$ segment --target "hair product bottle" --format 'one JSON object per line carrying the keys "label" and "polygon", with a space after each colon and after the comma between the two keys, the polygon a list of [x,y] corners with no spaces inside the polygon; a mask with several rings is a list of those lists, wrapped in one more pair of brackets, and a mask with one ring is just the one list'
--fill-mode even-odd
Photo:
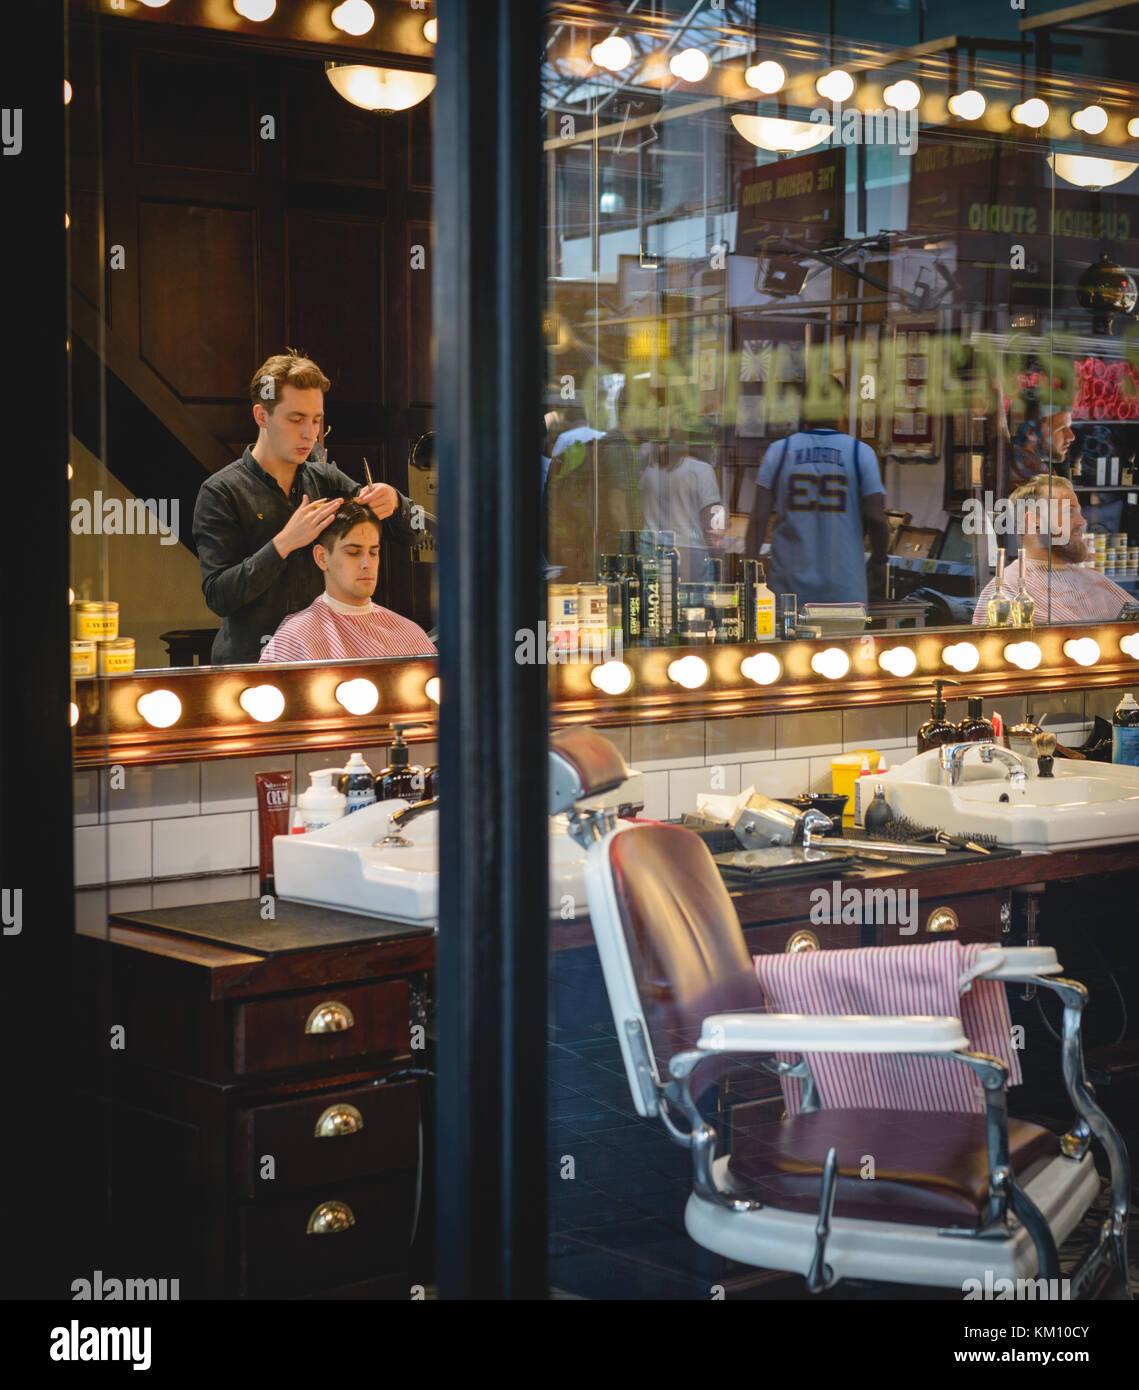
{"label": "hair product bottle", "polygon": [[1022,547],[1018,553],[1018,580],[1017,591],[1011,602],[1010,625],[1016,627],[1032,628],[1036,609],[1036,601],[1027,590],[1025,578],[1025,552]]}
{"label": "hair product bottle", "polygon": [[920,726],[917,735],[917,750],[919,754],[951,742],[956,742],[958,738],[958,728],[946,719],[946,705],[942,697],[942,688],[945,683],[954,683],[945,678],[934,680],[935,694],[930,704],[930,718]]}
{"label": "hair product bottle", "polygon": [[1012,602],[1004,587],[1004,580],[1006,553],[1004,549],[998,549],[997,553],[995,586],[992,594],[987,603],[986,614],[989,626],[1000,627],[1010,625]]}
{"label": "hair product bottle", "polygon": [[968,714],[957,727],[957,738],[963,742],[994,742],[994,732],[992,724],[983,717],[983,700],[979,697],[969,697],[967,704]]}

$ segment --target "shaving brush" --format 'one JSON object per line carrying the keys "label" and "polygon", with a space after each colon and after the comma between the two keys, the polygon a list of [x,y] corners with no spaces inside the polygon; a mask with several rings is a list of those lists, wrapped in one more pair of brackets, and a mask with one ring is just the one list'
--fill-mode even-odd
{"label": "shaving brush", "polygon": [[1034,737],[1033,744],[1038,763],[1039,773],[1040,778],[1051,778],[1053,774],[1053,763],[1057,740],[1054,734],[1046,732],[1041,732]]}

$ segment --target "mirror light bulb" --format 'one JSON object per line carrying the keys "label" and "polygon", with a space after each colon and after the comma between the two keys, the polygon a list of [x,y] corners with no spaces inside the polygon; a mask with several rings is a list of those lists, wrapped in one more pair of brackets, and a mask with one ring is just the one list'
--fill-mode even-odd
{"label": "mirror light bulb", "polygon": [[257,686],[244,688],[239,697],[239,704],[256,721],[266,723],[276,720],[283,713],[285,702],[283,693],[270,683]]}
{"label": "mirror light bulb", "polygon": [[174,692],[164,689],[146,692],[137,699],[136,706],[138,712],[149,725],[156,728],[169,728],[177,722],[182,712],[182,702]]}
{"label": "mirror light bulb", "polygon": [[440,681],[438,677],[431,677],[425,682],[424,692],[427,698],[436,704],[440,702]]}
{"label": "mirror light bulb", "polygon": [[1098,643],[1092,637],[1066,640],[1063,648],[1064,654],[1081,666],[1087,667],[1095,664],[1101,655]]}
{"label": "mirror light bulb", "polygon": [[609,71],[616,72],[621,71],[632,62],[634,51],[631,44],[624,38],[617,35],[612,35],[591,48],[590,55],[594,64]]}
{"label": "mirror light bulb", "polygon": [[754,89],[765,94],[773,94],[781,90],[786,80],[786,73],[781,64],[772,60],[766,60],[747,68],[744,74],[744,82]]}
{"label": "mirror light bulb", "polygon": [[374,26],[375,16],[373,8],[366,0],[344,0],[331,12],[331,21],[335,27],[352,36],[360,36],[367,33]]}
{"label": "mirror light bulb", "polygon": [[908,78],[886,87],[883,94],[887,105],[902,111],[908,111],[914,109],[920,102],[922,93],[920,87]]}
{"label": "mirror light bulb", "polygon": [[972,121],[980,118],[985,112],[987,103],[985,97],[979,92],[974,89],[968,89],[949,98],[948,107],[951,113],[960,119]]}
{"label": "mirror light bulb", "polygon": [[68,80],[64,78],[63,87],[63,98],[65,106],[71,103],[73,92],[72,86]]}
{"label": "mirror light bulb", "polygon": [[78,707],[73,701],[70,705],[70,724],[73,728],[77,724],[79,715]]}
{"label": "mirror light bulb", "polygon": [[623,661],[611,660],[592,668],[590,675],[591,683],[605,693],[616,696],[624,693],[630,688],[633,678],[632,670]]}
{"label": "mirror light bulb", "polygon": [[345,710],[353,715],[364,715],[372,712],[379,701],[379,691],[373,682],[364,678],[357,678],[338,684],[335,693],[335,697]]}
{"label": "mirror light bulb", "polygon": [[915,671],[917,664],[917,658],[912,649],[905,647],[896,647],[883,652],[879,658],[879,664],[884,670],[897,677],[902,678],[910,675]]}
{"label": "mirror light bulb", "polygon": [[669,679],[688,689],[697,689],[707,681],[710,669],[701,658],[690,655],[670,663],[668,670]]}
{"label": "mirror light bulb", "polygon": [[752,655],[741,662],[740,671],[742,675],[760,685],[772,684],[781,676],[782,668],[778,658],[767,651]]}
{"label": "mirror light bulb", "polygon": [[423,28],[423,35],[427,42],[434,44],[437,42],[437,20],[433,17],[425,22]]}
{"label": "mirror light bulb", "polygon": [[823,96],[833,102],[845,101],[852,93],[854,89],[854,82],[851,76],[842,69],[834,69],[819,77],[816,82],[816,90]]}
{"label": "mirror light bulb", "polygon": [[672,56],[669,63],[670,70],[676,77],[689,82],[697,82],[702,80],[709,74],[710,66],[709,58],[700,50],[695,48],[688,48]]}
{"label": "mirror light bulb", "polygon": [[1031,128],[1039,128],[1046,122],[1049,116],[1049,108],[1045,102],[1038,98],[1032,98],[1027,101],[1014,106],[1011,113],[1013,121]]}
{"label": "mirror light bulb", "polygon": [[1134,138],[1139,138],[1139,116],[1129,120],[1127,127],[1128,134]]}
{"label": "mirror light bulb", "polygon": [[256,22],[264,21],[272,16],[276,8],[276,0],[233,0],[233,6],[236,12],[245,19]]}
{"label": "mirror light bulb", "polygon": [[1071,116],[1072,127],[1087,134],[1099,134],[1106,128],[1108,121],[1107,113],[1103,108],[1097,105],[1092,105],[1076,111]]}
{"label": "mirror light bulb", "polygon": [[1039,666],[1042,658],[1042,651],[1037,643],[1030,641],[1010,644],[1004,648],[1004,656],[1010,663],[1023,670],[1031,670]]}
{"label": "mirror light bulb", "polygon": [[811,659],[812,670],[828,679],[835,680],[840,679],[846,675],[850,668],[850,660],[847,654],[839,648],[831,647],[813,655]]}
{"label": "mirror light bulb", "polygon": [[1130,656],[1134,659],[1139,659],[1139,632],[1128,635],[1121,639],[1120,644],[1120,648],[1123,653]]}
{"label": "mirror light bulb", "polygon": [[979,663],[980,655],[978,648],[974,644],[967,642],[962,642],[944,648],[941,654],[943,662],[959,672],[964,673],[974,670]]}

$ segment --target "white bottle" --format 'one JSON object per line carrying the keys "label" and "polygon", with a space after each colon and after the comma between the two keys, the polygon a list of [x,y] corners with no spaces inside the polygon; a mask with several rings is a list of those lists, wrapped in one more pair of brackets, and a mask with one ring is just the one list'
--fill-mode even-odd
{"label": "white bottle", "polygon": [[297,822],[303,829],[303,833],[309,833],[343,817],[346,812],[346,797],[335,788],[332,779],[342,775],[343,768],[328,768],[314,771],[310,774],[311,785],[297,800]]}
{"label": "white bottle", "polygon": [[375,780],[371,770],[359,751],[352,753],[347,765],[341,770],[338,787],[346,796],[345,814],[350,814],[376,802]]}
{"label": "white bottle", "polygon": [[761,578],[755,583],[753,596],[754,612],[755,640],[759,642],[775,640],[775,595],[766,585],[765,573],[761,565],[759,572]]}
{"label": "white bottle", "polygon": [[854,784],[854,826],[862,827],[865,807],[873,797],[873,789],[871,785],[871,772],[868,756],[863,756],[861,768]]}

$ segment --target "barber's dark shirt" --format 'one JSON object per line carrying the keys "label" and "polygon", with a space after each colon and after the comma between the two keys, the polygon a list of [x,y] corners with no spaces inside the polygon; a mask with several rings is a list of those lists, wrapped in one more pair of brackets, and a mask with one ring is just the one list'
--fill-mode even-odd
{"label": "barber's dark shirt", "polygon": [[[312,557],[312,546],[301,547],[282,559],[272,542],[307,494],[309,500],[355,496],[362,486],[332,464],[304,463],[297,468],[288,498],[272,476],[260,467],[247,447],[242,458],[221,469],[201,486],[194,510],[193,533],[201,567],[203,593],[209,609],[225,620],[211,647],[212,664],[257,663],[263,646],[285,617],[308,607],[324,589],[324,577]],[[412,524],[413,503],[400,493],[400,509],[382,522],[382,540],[413,544],[423,536]]]}

